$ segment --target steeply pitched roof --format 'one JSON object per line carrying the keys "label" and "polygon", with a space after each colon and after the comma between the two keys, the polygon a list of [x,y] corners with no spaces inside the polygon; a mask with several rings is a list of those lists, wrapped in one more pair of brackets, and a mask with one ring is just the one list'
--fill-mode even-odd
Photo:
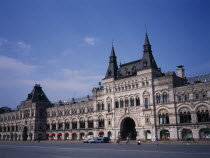
{"label": "steeply pitched roof", "polygon": [[105,78],[116,78],[117,76],[118,65],[117,64],[117,58],[115,54],[114,48],[112,45],[111,53],[109,59],[109,65],[106,73]]}
{"label": "steeply pitched roof", "polygon": [[150,45],[150,44],[147,32],[146,33],[144,45]]}
{"label": "steeply pitched roof", "polygon": [[47,97],[43,91],[41,86],[39,84],[35,84],[35,85],[31,93],[28,94],[27,100],[32,100],[32,102],[41,101],[48,101],[49,102],[48,98]]}

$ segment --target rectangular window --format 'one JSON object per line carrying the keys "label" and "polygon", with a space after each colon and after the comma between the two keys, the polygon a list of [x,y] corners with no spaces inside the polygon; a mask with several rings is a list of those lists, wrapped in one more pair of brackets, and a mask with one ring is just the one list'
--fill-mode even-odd
{"label": "rectangular window", "polygon": [[108,112],[112,111],[111,110],[111,106],[112,105],[108,104]]}
{"label": "rectangular window", "polygon": [[145,108],[148,108],[148,98],[145,98]]}

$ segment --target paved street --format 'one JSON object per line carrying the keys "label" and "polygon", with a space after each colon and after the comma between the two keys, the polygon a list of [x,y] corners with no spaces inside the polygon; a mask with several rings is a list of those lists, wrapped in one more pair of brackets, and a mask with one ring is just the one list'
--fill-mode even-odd
{"label": "paved street", "polygon": [[110,144],[112,143],[106,144],[93,144],[71,143],[55,143],[43,142],[39,143],[35,142],[0,142],[0,157],[3,158],[62,158],[104,158],[112,158],[110,157],[117,158],[115,157],[124,158],[135,158],[139,157],[146,158],[164,158],[162,157],[179,158],[209,158],[210,156],[210,145],[194,145],[196,144],[190,145],[173,145],[161,144],[158,150],[155,145],[151,144],[145,144],[138,146],[135,144]]}

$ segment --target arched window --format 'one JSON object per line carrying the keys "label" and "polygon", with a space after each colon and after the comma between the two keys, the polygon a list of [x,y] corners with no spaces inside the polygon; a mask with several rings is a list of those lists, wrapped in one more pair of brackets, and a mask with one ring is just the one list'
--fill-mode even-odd
{"label": "arched window", "polygon": [[138,96],[136,98],[136,106],[139,106],[140,104],[140,100]]}
{"label": "arched window", "polygon": [[52,122],[52,130],[56,130],[56,122]]}
{"label": "arched window", "polygon": [[125,107],[128,107],[129,105],[129,101],[127,97],[125,100]]}
{"label": "arched window", "polygon": [[163,95],[163,103],[168,103],[168,96],[166,92],[164,92]]}
{"label": "arched window", "polygon": [[147,109],[149,105],[148,98],[144,98],[145,109],[146,107]]}
{"label": "arched window", "polygon": [[70,128],[69,121],[67,119],[65,122],[65,129],[69,129]]}
{"label": "arched window", "polygon": [[120,108],[123,108],[124,106],[124,102],[122,98],[120,100]]}
{"label": "arched window", "polygon": [[58,129],[61,129],[59,130],[63,129],[63,124],[60,120],[58,124]]}
{"label": "arched window", "polygon": [[169,116],[167,112],[168,111],[162,110],[159,112],[159,124],[169,124]]}
{"label": "arched window", "polygon": [[119,104],[118,100],[115,100],[115,108],[119,108]]}
{"label": "arched window", "polygon": [[191,114],[189,110],[185,108],[186,109],[181,110],[179,114],[180,116],[180,123],[191,123]]}
{"label": "arched window", "polygon": [[102,101],[102,105],[101,109],[104,110],[104,103]]}
{"label": "arched window", "polygon": [[134,98],[132,96],[130,99],[130,105],[133,106],[134,106]]}
{"label": "arched window", "polygon": [[77,129],[77,123],[76,119],[73,119],[72,122],[72,129]]}
{"label": "arched window", "polygon": [[98,123],[99,127],[104,127],[104,120],[103,116],[100,116],[98,120]]}
{"label": "arched window", "polygon": [[108,103],[108,112],[111,112],[111,105],[112,104]]}
{"label": "arched window", "polygon": [[144,105],[146,109],[149,107],[149,96],[150,96],[148,92],[146,90],[143,94],[144,101]]}
{"label": "arched window", "polygon": [[185,94],[184,97],[185,101],[189,101],[189,94]]}
{"label": "arched window", "polygon": [[199,108],[197,112],[197,116],[198,122],[209,122],[210,121],[209,112],[207,108],[203,107]]}
{"label": "arched window", "polygon": [[199,98],[199,93],[197,92],[195,93],[194,94],[194,98],[195,100],[199,100],[200,96]]}
{"label": "arched window", "polygon": [[81,118],[79,124],[80,124],[80,128],[85,128],[85,119],[83,118]]}
{"label": "arched window", "polygon": [[157,94],[156,95],[156,104],[160,104],[161,102],[161,98],[159,93]]}
{"label": "arched window", "polygon": [[101,109],[101,104],[99,103],[98,102],[97,107],[98,111],[101,111],[102,107]]}
{"label": "arched window", "polygon": [[94,117],[89,117],[88,120],[88,128],[93,128],[94,127],[93,118]]}

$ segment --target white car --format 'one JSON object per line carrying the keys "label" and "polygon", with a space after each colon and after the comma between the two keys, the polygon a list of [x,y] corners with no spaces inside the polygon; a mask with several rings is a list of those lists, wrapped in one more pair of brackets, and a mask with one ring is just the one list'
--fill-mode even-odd
{"label": "white car", "polygon": [[89,141],[93,138],[89,138],[85,140],[84,139],[83,143],[89,143]]}
{"label": "white car", "polygon": [[103,141],[103,139],[99,137],[94,137],[87,139],[82,142],[86,143],[102,143]]}

